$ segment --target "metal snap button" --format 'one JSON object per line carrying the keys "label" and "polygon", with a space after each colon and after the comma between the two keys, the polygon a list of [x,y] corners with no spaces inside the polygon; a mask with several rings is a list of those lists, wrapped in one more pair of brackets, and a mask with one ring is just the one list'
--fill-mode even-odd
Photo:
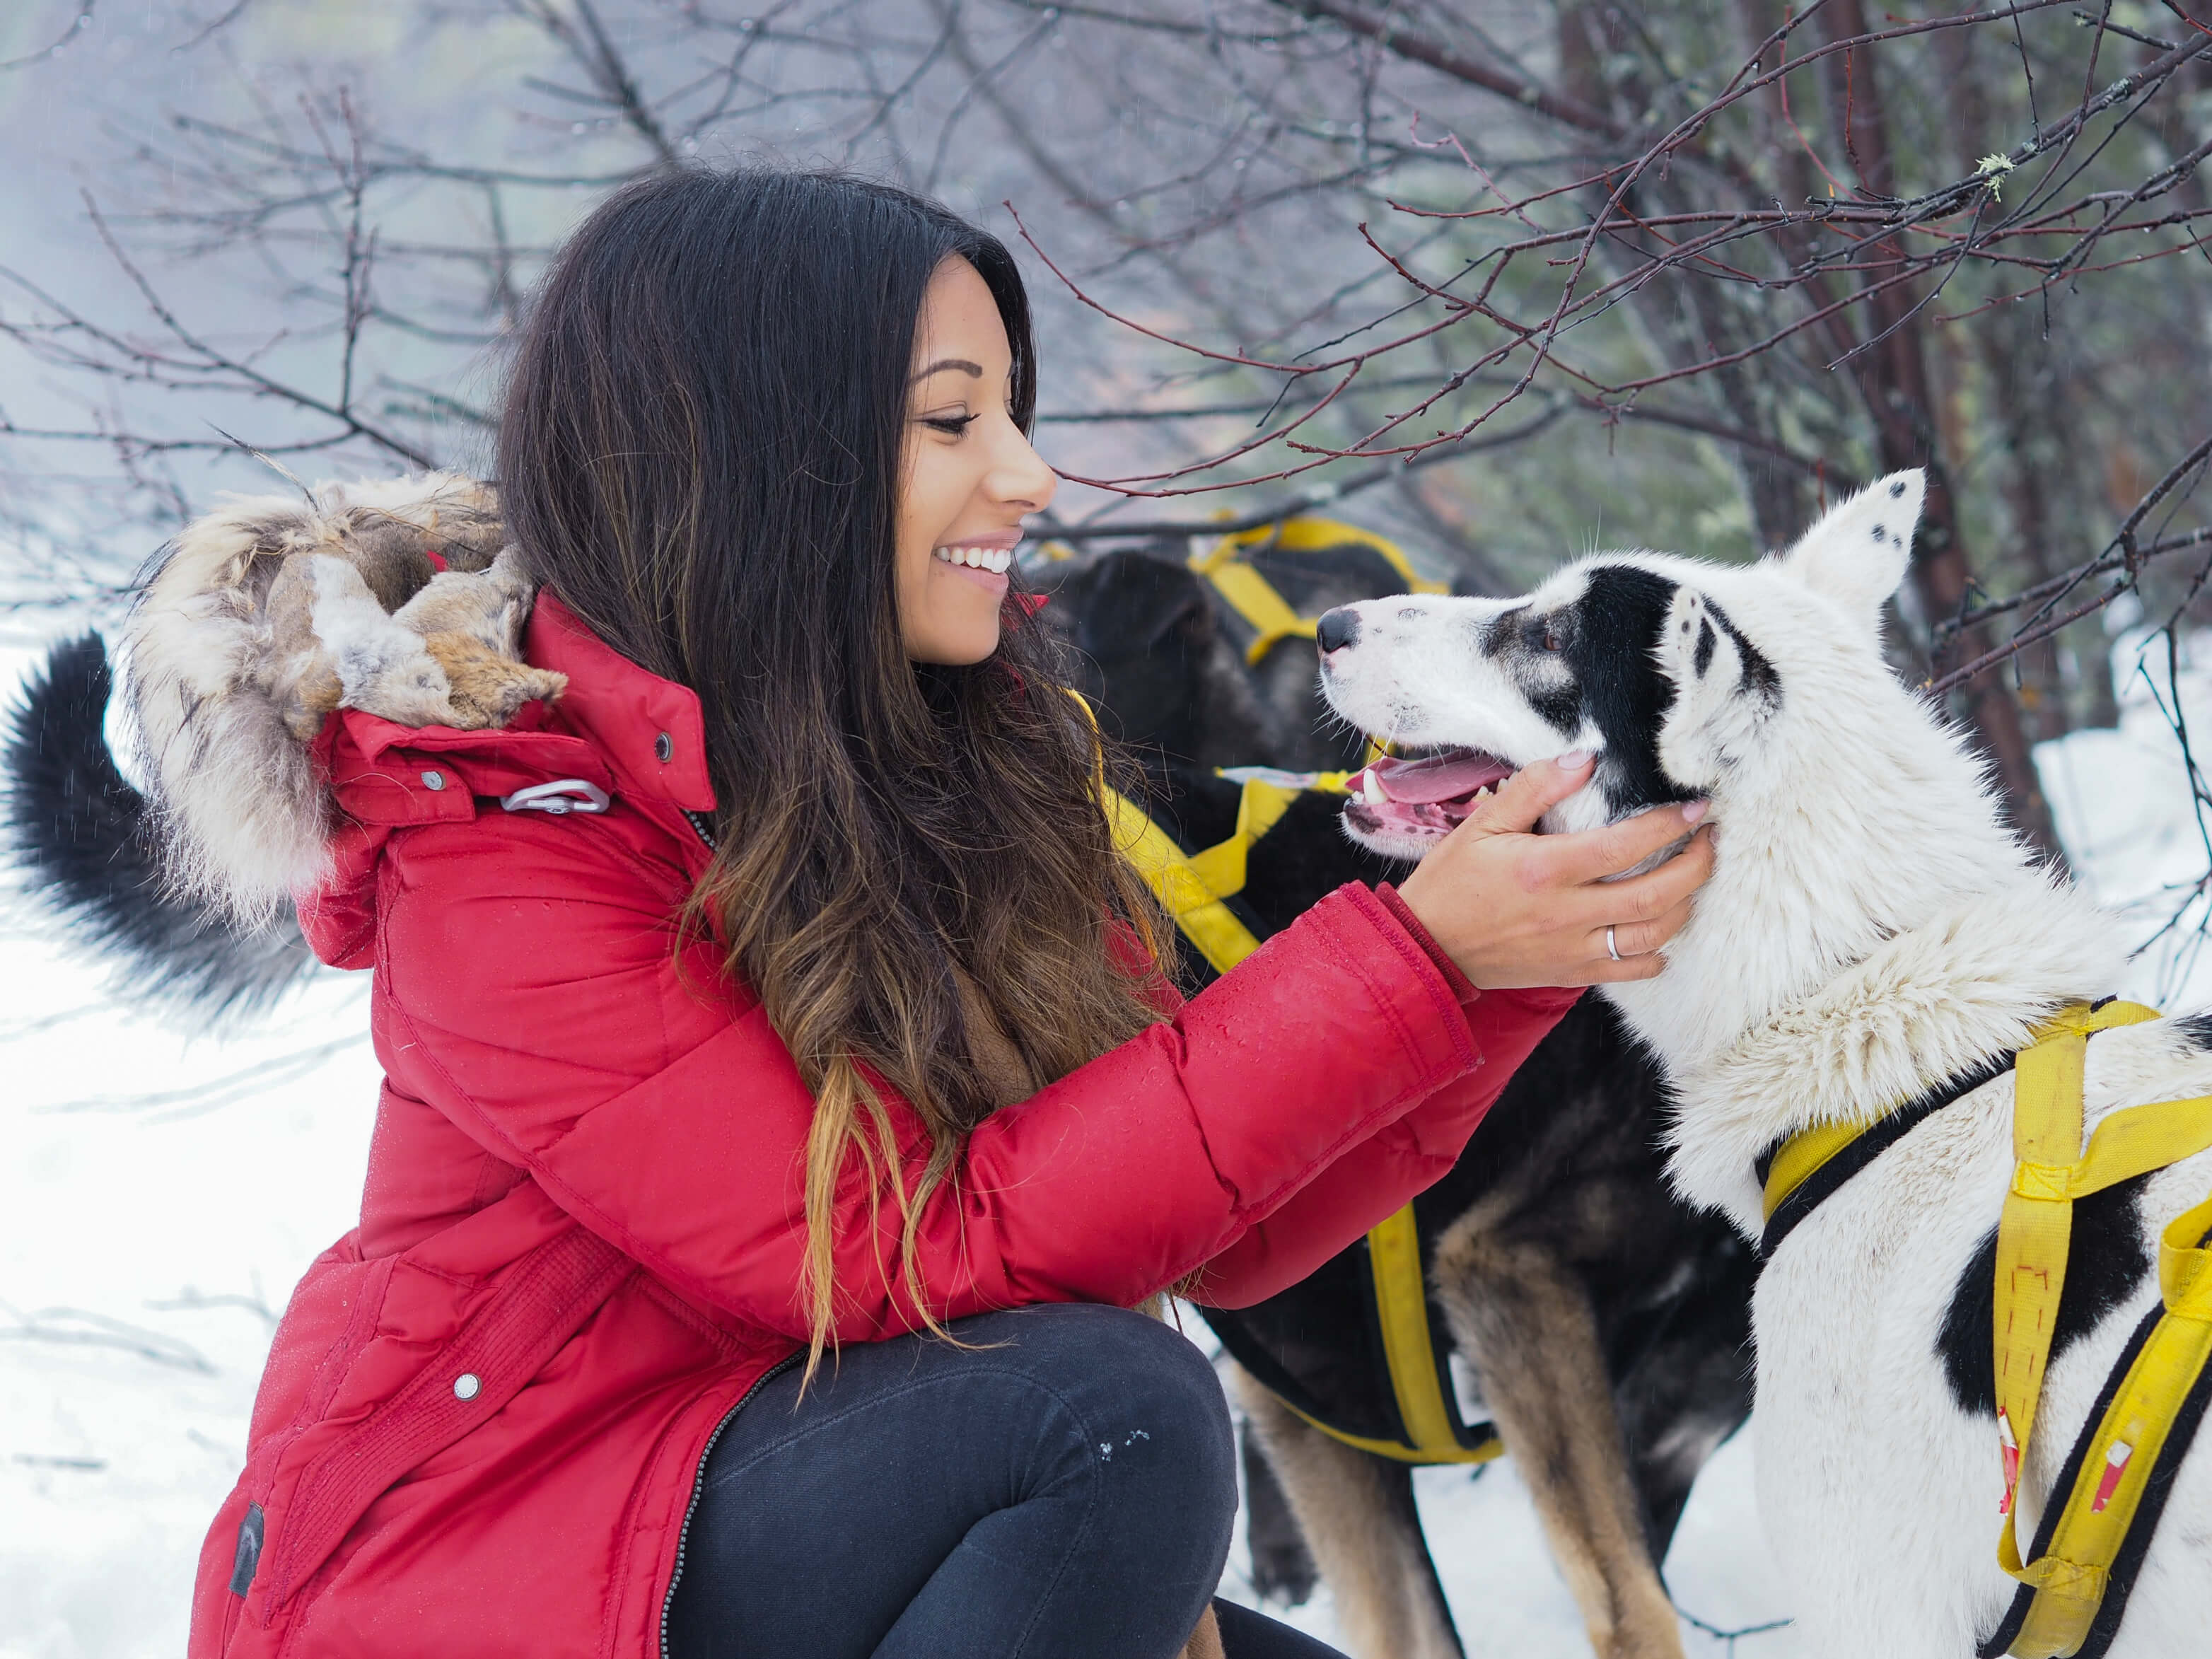
{"label": "metal snap button", "polygon": [[442,772],[433,769],[421,773],[421,781],[426,788],[434,792],[444,790],[447,781]]}
{"label": "metal snap button", "polygon": [[464,1373],[456,1378],[453,1385],[453,1393],[458,1399],[465,1401],[473,1400],[481,1391],[481,1381],[474,1373]]}
{"label": "metal snap button", "polygon": [[664,731],[657,733],[653,747],[656,758],[664,764],[672,761],[673,753],[673,743],[672,734]]}

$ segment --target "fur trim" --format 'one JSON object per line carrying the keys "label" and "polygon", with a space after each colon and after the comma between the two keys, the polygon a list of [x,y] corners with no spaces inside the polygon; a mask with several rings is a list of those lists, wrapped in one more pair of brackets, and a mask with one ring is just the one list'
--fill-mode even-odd
{"label": "fur trim", "polygon": [[431,473],[385,483],[316,485],[308,501],[284,496],[237,498],[191,525],[158,558],[124,632],[128,702],[173,884],[250,922],[265,918],[292,893],[317,886],[326,872],[332,808],[307,746],[333,708],[356,708],[406,725],[473,728],[505,724],[527,700],[557,696],[566,680],[521,663],[519,643],[532,593],[514,550],[506,548],[495,496],[487,486],[453,474]]}
{"label": "fur trim", "polygon": [[1860,962],[1753,1025],[1721,1052],[1674,1075],[1677,1104],[1668,1132],[1673,1184],[1691,1202],[1723,1210],[1753,1239],[1759,1234],[1761,1200],[1752,1162],[1782,1138],[1821,1123],[1869,1121],[1932,1085],[2024,1042],[2036,1023],[2065,1003],[2109,994],[2125,966],[2125,947],[2112,919],[2070,885],[2048,880],[1958,900],[1923,926],[1891,937]]}

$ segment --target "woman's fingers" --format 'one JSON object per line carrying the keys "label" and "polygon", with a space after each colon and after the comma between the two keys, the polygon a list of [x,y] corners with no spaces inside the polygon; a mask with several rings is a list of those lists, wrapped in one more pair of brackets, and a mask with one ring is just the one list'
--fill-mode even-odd
{"label": "woman's fingers", "polygon": [[1591,936],[1591,958],[1612,963],[1607,949],[1608,942],[1622,960],[1648,956],[1660,950],[1688,920],[1692,908],[1691,900],[1686,896],[1660,916],[1651,921],[1619,923],[1595,930]]}
{"label": "woman's fingers", "polygon": [[[1657,951],[1686,920],[1689,896],[1711,872],[1711,830],[1690,827],[1704,816],[1703,803],[1664,807],[1597,832],[1553,837],[1533,836],[1523,829],[1583,782],[1586,769],[1553,763],[1530,767],[1449,835],[1399,885],[1399,894],[1434,940],[1478,988],[1584,984],[1651,976],[1665,964]],[[1635,878],[1604,880],[1684,840],[1689,843],[1665,864]],[[1622,960],[1616,963],[1604,953],[1603,931],[1611,925]],[[1562,860],[1548,849],[1554,842],[1577,843]]]}
{"label": "woman's fingers", "polygon": [[1482,802],[1468,821],[1477,830],[1501,833],[1527,833],[1532,831],[1543,813],[1579,789],[1588,780],[1593,757],[1589,750],[1576,750],[1522,768],[1498,785],[1493,796]]}
{"label": "woman's fingers", "polygon": [[1589,926],[1601,929],[1604,925],[1650,922],[1668,914],[1706,881],[1713,867],[1712,836],[1709,827],[1696,831],[1680,853],[1659,867],[1638,877],[1615,882],[1591,881],[1574,889],[1570,901],[1578,918]]}
{"label": "woman's fingers", "polygon": [[1709,803],[1700,800],[1682,805],[1656,807],[1602,828],[1543,837],[1535,854],[1550,878],[1570,884],[1593,882],[1624,872],[1679,840],[1704,818]]}
{"label": "woman's fingers", "polygon": [[1630,957],[1624,954],[1623,960],[1617,963],[1601,957],[1577,982],[1586,986],[1656,978],[1664,969],[1667,961],[1663,955],[1653,954]]}

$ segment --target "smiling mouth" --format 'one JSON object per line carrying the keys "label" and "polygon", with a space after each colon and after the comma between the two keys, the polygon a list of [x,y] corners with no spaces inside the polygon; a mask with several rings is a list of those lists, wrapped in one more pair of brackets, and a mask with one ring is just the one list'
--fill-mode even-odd
{"label": "smiling mouth", "polygon": [[1367,834],[1396,834],[1418,841],[1441,840],[1516,769],[1510,763],[1489,752],[1468,747],[1455,747],[1413,758],[1384,757],[1346,780],[1352,799],[1344,811],[1346,822],[1354,829]]}
{"label": "smiling mouth", "polygon": [[933,550],[933,558],[957,567],[974,569],[994,574],[1004,574],[1013,562],[1015,548],[1012,545],[972,544],[953,544],[936,547]]}

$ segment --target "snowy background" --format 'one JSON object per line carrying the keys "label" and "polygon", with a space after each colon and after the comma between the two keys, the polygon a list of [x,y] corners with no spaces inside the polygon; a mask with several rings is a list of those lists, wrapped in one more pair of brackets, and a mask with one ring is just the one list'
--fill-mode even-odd
{"label": "snowy background", "polygon": [[[0,1655],[8,1659],[171,1659],[180,1651],[195,1558],[205,1525],[240,1465],[250,1401],[276,1311],[311,1257],[354,1224],[377,1078],[365,1035],[365,980],[330,974],[249,1031],[221,1036],[181,1031],[133,1017],[100,969],[61,945],[51,920],[18,898],[0,908]],[[2038,760],[2077,868],[2096,892],[2154,931],[2208,869],[2207,846],[2166,715],[2172,705],[2164,644],[2124,630],[2113,642],[2122,725],[2045,745]],[[1472,1655],[1571,1659],[1589,1649],[1510,1461],[1483,1471],[1429,1469],[1417,1478],[1424,1517],[1459,1626]],[[1755,1522],[1748,1444],[1741,1436],[1718,1454],[1700,1480],[1665,1569],[1679,1606],[1711,1626],[1734,1630],[1785,1617],[1789,1609]],[[2185,926],[2146,951],[2130,991],[2179,1010],[2208,1000],[2193,933],[2201,897]],[[2212,732],[2212,635],[2179,663],[2180,714]],[[1741,1659],[1790,1659],[1793,1633],[1785,1626],[1735,1641]],[[1325,1590],[1303,1608],[1276,1613],[1327,1639],[1335,1629]],[[0,650],[0,685],[14,686],[33,658],[25,641]],[[1730,1642],[1688,1629],[1692,1655],[1725,1655]],[[1224,1591],[1249,1601],[1235,1558]]]}

